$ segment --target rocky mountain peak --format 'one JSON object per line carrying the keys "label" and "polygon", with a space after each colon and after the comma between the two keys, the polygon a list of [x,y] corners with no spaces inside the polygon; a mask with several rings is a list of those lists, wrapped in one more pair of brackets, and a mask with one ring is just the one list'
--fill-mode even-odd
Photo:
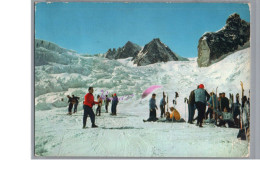
{"label": "rocky mountain peak", "polygon": [[143,49],[139,52],[135,58],[133,58],[134,64],[138,64],[136,65],[141,66],[152,64],[159,62],[176,61],[178,60],[178,58],[171,50],[168,46],[161,42],[159,38],[156,38],[152,40],[152,41],[145,45]]}
{"label": "rocky mountain peak", "polygon": [[211,64],[219,61],[229,54],[241,49],[248,47],[250,44],[249,42],[250,38],[250,23],[245,21],[240,18],[239,14],[235,13],[228,17],[226,21],[226,25],[220,30],[216,32],[210,32],[206,33],[200,38],[198,46],[198,58],[197,62],[199,67],[205,67],[211,65]]}
{"label": "rocky mountain peak", "polygon": [[130,41],[129,41],[121,48],[120,46],[116,51],[115,47],[113,50],[110,49],[106,52],[105,57],[109,59],[121,59],[130,57],[134,57],[141,49],[141,47],[136,44],[135,44]]}

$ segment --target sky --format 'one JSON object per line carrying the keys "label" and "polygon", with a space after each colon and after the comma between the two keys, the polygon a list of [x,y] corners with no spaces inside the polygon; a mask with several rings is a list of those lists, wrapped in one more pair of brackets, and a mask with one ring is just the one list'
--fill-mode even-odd
{"label": "sky", "polygon": [[220,29],[224,26],[229,15],[237,12],[244,21],[250,22],[250,13],[248,4],[234,3],[100,3],[78,2],[65,3],[61,2],[53,3],[47,3],[44,2],[35,4],[35,38],[52,42],[64,48],[74,50],[81,54],[93,54],[104,53],[110,48],[115,48],[122,47],[128,40],[141,46],[143,46],[155,38],[158,38],[174,52],[184,57],[196,57],[198,42],[201,36],[206,32],[214,32]]}

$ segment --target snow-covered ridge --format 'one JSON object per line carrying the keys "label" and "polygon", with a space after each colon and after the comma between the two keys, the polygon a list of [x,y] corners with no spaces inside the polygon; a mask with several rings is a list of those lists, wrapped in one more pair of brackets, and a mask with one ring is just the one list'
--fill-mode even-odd
{"label": "snow-covered ridge", "polygon": [[63,48],[54,43],[42,40],[36,39],[35,40],[35,66],[47,65],[48,63],[52,62],[62,64],[68,64],[75,60],[79,60],[81,57],[81,55],[77,54],[75,51]]}
{"label": "snow-covered ridge", "polygon": [[133,102],[140,101],[142,92],[148,87],[152,85],[162,85],[164,88],[157,91],[159,100],[163,90],[167,92],[172,100],[175,91],[179,92],[180,96],[179,100],[183,100],[185,96],[188,97],[190,91],[196,88],[198,84],[203,83],[208,91],[211,91],[218,86],[220,91],[228,93],[235,93],[240,92],[240,81],[246,82],[245,85],[246,90],[249,90],[250,72],[250,48],[248,48],[234,53],[228,56],[221,61],[205,68],[198,68],[196,58],[190,58],[191,61],[173,61],[165,63],[160,63],[138,67],[132,64],[131,58],[116,60],[109,60],[105,58],[97,57],[82,57],[75,53],[69,55],[75,59],[66,64],[62,64],[59,62],[48,62],[48,64],[35,67],[35,92],[36,100],[35,104],[37,110],[47,109],[51,109],[59,107],[64,107],[68,104],[61,102],[61,98],[65,98],[67,94],[74,94],[83,98],[89,86],[94,86],[96,95],[101,93],[101,90],[115,92],[120,96],[134,94]]}

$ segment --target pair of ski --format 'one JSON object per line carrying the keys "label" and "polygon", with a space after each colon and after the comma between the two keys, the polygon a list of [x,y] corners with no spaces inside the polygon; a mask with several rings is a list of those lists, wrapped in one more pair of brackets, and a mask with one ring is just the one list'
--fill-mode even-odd
{"label": "pair of ski", "polygon": [[[218,109],[218,104],[215,105],[215,102],[218,103],[218,100],[215,101],[215,97],[216,97],[217,100],[217,93],[218,87],[216,89],[216,95],[215,93],[216,96],[214,97],[214,88],[212,92],[213,92],[212,99],[213,110],[212,108],[213,112],[213,116],[215,117],[215,125],[217,125],[218,115],[218,111],[217,113]],[[216,107],[216,111],[215,109]]]}
{"label": "pair of ski", "polygon": [[[240,130],[244,130],[245,138],[247,141],[247,132],[246,127],[244,123],[243,117],[241,117],[241,115],[243,116],[243,104],[244,90],[243,83],[241,80],[240,82],[242,94],[241,101],[240,113],[239,117],[240,125]],[[249,91],[249,98],[250,96],[250,89]]]}

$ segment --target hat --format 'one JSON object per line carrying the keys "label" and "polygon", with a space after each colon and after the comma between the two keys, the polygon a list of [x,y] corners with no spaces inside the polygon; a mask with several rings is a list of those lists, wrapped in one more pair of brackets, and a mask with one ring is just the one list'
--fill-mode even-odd
{"label": "hat", "polygon": [[200,84],[199,87],[200,89],[204,89],[204,85],[202,84]]}
{"label": "hat", "polygon": [[116,93],[114,93],[114,96],[116,96]]}

